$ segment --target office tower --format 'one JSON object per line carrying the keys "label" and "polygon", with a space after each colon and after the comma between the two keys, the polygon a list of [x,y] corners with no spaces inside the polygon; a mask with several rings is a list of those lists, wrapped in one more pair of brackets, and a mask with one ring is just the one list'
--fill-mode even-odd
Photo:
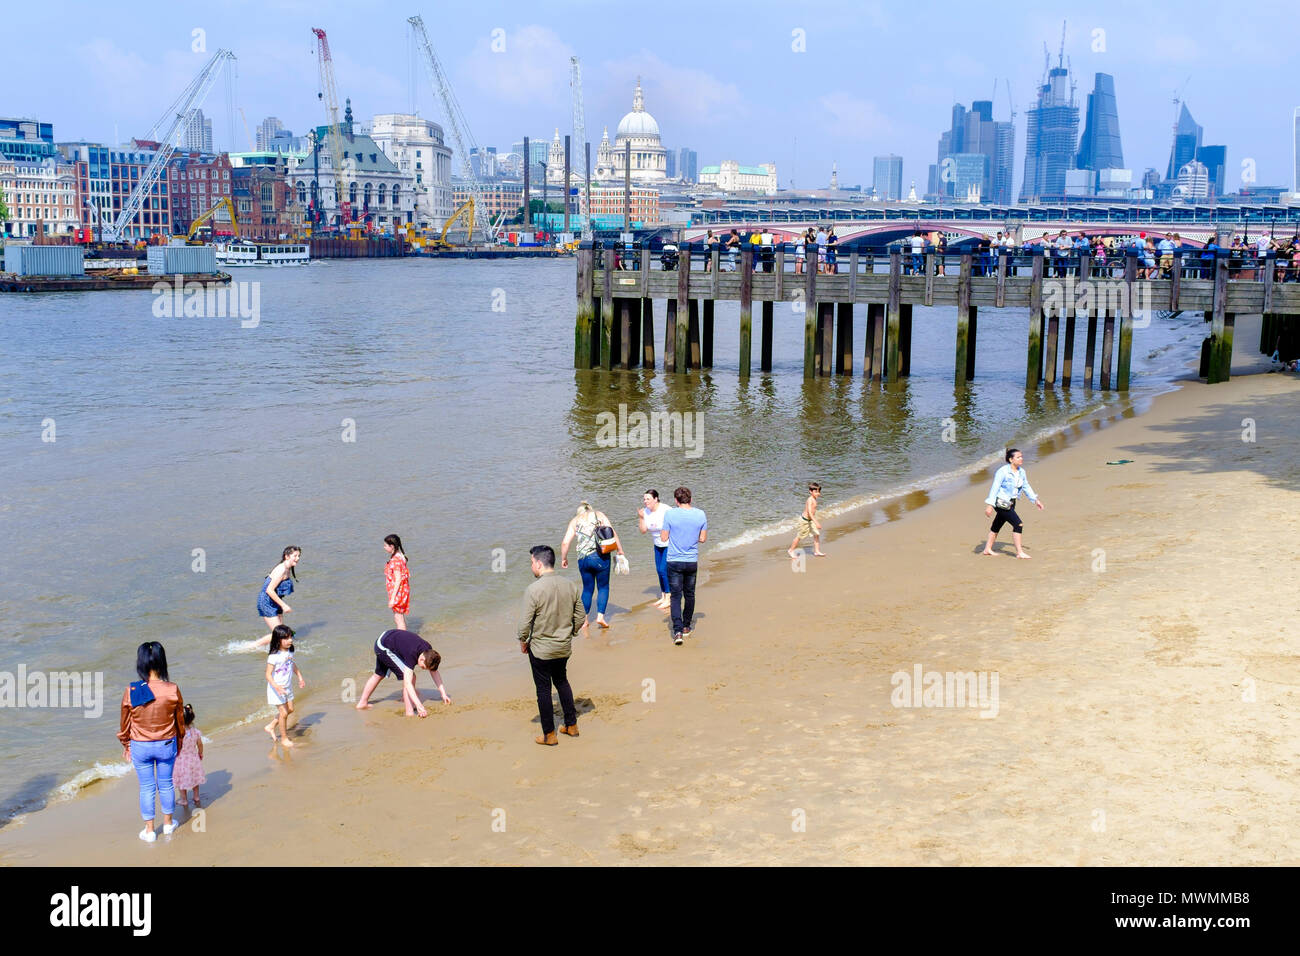
{"label": "office tower", "polygon": [[665,158],[666,163],[665,172],[666,179],[674,179],[677,175],[677,156],[676,152],[672,150],[667,150]]}
{"label": "office tower", "polygon": [[1024,171],[1020,200],[1024,202],[1065,195],[1066,172],[1074,167],[1078,140],[1079,110],[1074,100],[1073,83],[1062,57],[1058,61],[1058,67],[1049,69],[1038,92],[1037,106],[1027,112],[1027,129]]}
{"label": "office tower", "polygon": [[1175,180],[1181,167],[1196,158],[1196,152],[1201,146],[1203,130],[1201,126],[1194,121],[1185,103],[1183,103],[1175,126],[1170,158],[1165,178],[1167,180]]}
{"label": "office tower", "polygon": [[1114,168],[1124,168],[1116,99],[1113,76],[1098,72],[1095,76],[1094,91],[1088,95],[1083,136],[1080,142],[1075,168],[1096,171]]}
{"label": "office tower", "polygon": [[187,115],[187,124],[184,131],[182,144],[185,150],[207,153],[213,153],[213,138],[211,121],[205,118],[201,109],[191,109]]}
{"label": "office tower", "polygon": [[1207,145],[1197,148],[1194,158],[1206,167],[1209,179],[1209,196],[1223,196],[1226,176],[1226,145]]}
{"label": "office tower", "polygon": [[693,183],[698,182],[698,159],[696,150],[683,147],[678,151],[677,164],[678,174],[683,181]]}
{"label": "office tower", "polygon": [[268,151],[273,149],[272,142],[285,127],[277,117],[270,116],[265,118],[258,127],[256,138],[256,147],[258,151]]}
{"label": "office tower", "polygon": [[[933,195],[950,196],[965,202],[977,193],[979,200],[1008,204],[1011,199],[1011,180],[1013,172],[1014,128],[1011,123],[995,122],[992,117],[992,101],[973,101],[969,111],[960,104],[953,105],[951,127],[939,139],[936,165],[931,168],[928,192]],[[971,180],[976,169],[983,169],[979,183]],[[977,153],[985,158],[983,164],[973,158]]]}
{"label": "office tower", "polygon": [[875,157],[873,163],[874,168],[873,187],[877,197],[882,200],[897,201],[901,199],[902,193],[902,157],[895,154],[889,154]]}

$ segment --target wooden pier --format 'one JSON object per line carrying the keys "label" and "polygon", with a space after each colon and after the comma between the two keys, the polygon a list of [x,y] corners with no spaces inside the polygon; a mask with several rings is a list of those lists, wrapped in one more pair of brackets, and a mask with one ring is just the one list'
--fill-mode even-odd
{"label": "wooden pier", "polygon": [[1128,390],[1135,327],[1159,311],[1203,312],[1209,325],[1201,371],[1210,383],[1228,380],[1235,315],[1263,313],[1262,351],[1265,338],[1291,344],[1300,339],[1300,282],[1275,282],[1279,264],[1270,257],[1247,263],[1224,256],[1203,260],[1196,251],[1177,253],[1167,278],[1139,279],[1139,260],[1133,256],[1095,266],[1087,255],[1068,258],[1045,256],[1040,248],[993,258],[968,254],[943,256],[944,275],[937,274],[941,257],[886,250],[839,250],[834,273],[818,273],[816,252],[797,273],[787,248],[766,249],[747,244],[737,253],[735,271],[724,271],[731,253],[682,250],[676,268],[661,268],[659,256],[647,248],[623,254],[584,242],[577,255],[577,314],[575,326],[575,368],[607,370],[656,367],[654,300],[664,301],[662,370],[677,373],[713,366],[714,303],[734,300],[740,303],[739,375],[751,375],[754,304],[759,306],[759,371],[771,371],[774,302],[790,302],[804,320],[804,378],[854,374],[853,329],[856,314],[867,322],[862,374],[876,382],[894,382],[910,373],[915,305],[953,307],[957,313],[953,380],[958,386],[975,378],[980,311],[1006,308],[1027,309],[1026,388],[1070,383],[1076,376],[1075,323],[1087,322],[1083,379],[1090,388],[1099,369],[1101,389]]}

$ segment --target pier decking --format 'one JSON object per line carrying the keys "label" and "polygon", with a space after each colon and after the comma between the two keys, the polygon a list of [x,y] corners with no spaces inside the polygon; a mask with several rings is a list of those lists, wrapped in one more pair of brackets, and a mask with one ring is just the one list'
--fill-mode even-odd
{"label": "pier decking", "polygon": [[992,257],[970,254],[919,257],[895,250],[839,250],[835,274],[818,273],[815,253],[798,273],[792,249],[779,246],[770,251],[747,245],[735,255],[735,271],[728,271],[730,253],[683,250],[676,268],[662,266],[661,257],[647,248],[626,253],[585,243],[578,251],[575,368],[655,368],[654,299],[665,300],[663,371],[680,373],[713,366],[714,304],[719,300],[740,302],[740,376],[752,374],[754,303],[760,305],[760,371],[770,371],[775,302],[791,302],[804,318],[804,377],[853,374],[853,325],[856,309],[868,323],[862,373],[875,381],[893,382],[909,374],[914,306],[952,306],[958,313],[953,376],[958,385],[974,378],[979,312],[992,308],[1027,308],[1026,388],[1070,382],[1075,376],[1075,321],[1087,322],[1083,378],[1090,387],[1099,368],[1101,389],[1128,389],[1133,336],[1158,311],[1200,311],[1211,325],[1202,357],[1202,373],[1211,383],[1228,380],[1236,314],[1265,314],[1261,350],[1271,354],[1277,341],[1294,341],[1300,322],[1300,283],[1278,281],[1281,264],[1272,259],[1202,258],[1198,252],[1176,254],[1167,278],[1141,279],[1137,256],[1094,263],[1089,256],[1046,257],[1041,249]]}

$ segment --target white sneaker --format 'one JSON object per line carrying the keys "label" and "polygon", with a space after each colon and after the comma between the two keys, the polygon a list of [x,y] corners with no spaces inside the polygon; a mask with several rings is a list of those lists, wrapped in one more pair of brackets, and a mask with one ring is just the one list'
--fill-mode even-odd
{"label": "white sneaker", "polygon": [[164,824],[162,831],[164,835],[169,835],[177,828],[177,824],[174,822],[170,824]]}
{"label": "white sneaker", "polygon": [[140,839],[148,843],[154,842],[156,839],[156,834],[153,830],[146,828],[141,831],[139,835]]}

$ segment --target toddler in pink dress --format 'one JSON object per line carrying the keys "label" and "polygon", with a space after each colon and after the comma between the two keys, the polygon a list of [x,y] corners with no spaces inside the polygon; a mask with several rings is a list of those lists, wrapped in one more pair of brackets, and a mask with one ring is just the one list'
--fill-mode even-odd
{"label": "toddler in pink dress", "polygon": [[187,792],[193,790],[194,807],[201,808],[199,788],[206,780],[202,765],[203,745],[201,732],[193,723],[195,715],[192,707],[187,703],[184,708],[184,716],[186,731],[174,765],[173,778],[176,793],[181,806],[188,807]]}

